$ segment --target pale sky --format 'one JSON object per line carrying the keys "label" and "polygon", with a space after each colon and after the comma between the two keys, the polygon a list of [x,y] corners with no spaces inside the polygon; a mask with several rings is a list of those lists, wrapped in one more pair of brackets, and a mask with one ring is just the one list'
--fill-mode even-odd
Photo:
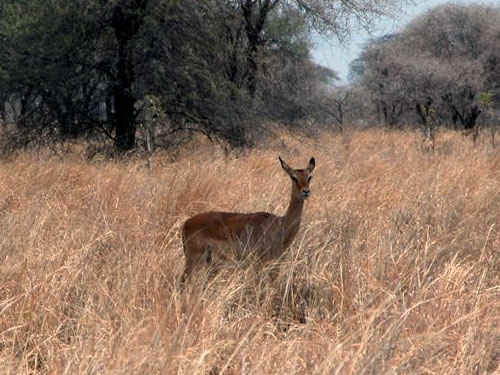
{"label": "pale sky", "polygon": [[375,37],[399,31],[410,21],[416,16],[422,14],[427,10],[441,4],[449,3],[449,2],[462,4],[479,3],[493,4],[500,5],[500,1],[484,1],[462,0],[447,1],[445,0],[426,0],[420,1],[416,0],[414,6],[407,6],[399,16],[395,20],[391,19],[385,19],[378,22],[376,28],[371,36],[365,32],[360,32],[352,35],[351,41],[344,47],[334,43],[322,42],[318,42],[313,52],[313,60],[320,65],[328,67],[338,73],[343,83],[347,83],[349,68],[349,63],[354,59],[358,57],[364,43],[371,37]]}

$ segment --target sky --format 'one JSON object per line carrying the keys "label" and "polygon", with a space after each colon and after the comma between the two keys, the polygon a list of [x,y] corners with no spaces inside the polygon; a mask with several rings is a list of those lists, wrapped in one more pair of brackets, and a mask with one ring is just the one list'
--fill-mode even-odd
{"label": "sky", "polygon": [[[341,46],[337,43],[329,43],[326,41],[317,41],[316,45],[313,51],[313,60],[320,65],[327,67],[335,71],[339,76],[343,84],[348,83],[349,63],[359,56],[364,43],[371,38],[399,31],[415,17],[438,5],[450,2],[445,0],[422,0],[424,1],[415,0],[416,5],[411,6],[407,6],[403,9],[403,13],[398,16],[397,19],[384,19],[377,22],[375,30],[371,35],[365,32],[354,33],[351,37],[351,41],[344,46]],[[495,4],[499,4],[499,0],[489,1],[454,0],[453,3],[464,4],[478,3]]]}

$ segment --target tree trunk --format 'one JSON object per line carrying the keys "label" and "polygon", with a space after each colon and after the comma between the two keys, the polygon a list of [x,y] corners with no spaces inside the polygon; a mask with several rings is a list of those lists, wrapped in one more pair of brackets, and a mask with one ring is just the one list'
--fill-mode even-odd
{"label": "tree trunk", "polygon": [[483,111],[482,110],[479,106],[475,105],[470,108],[470,110],[465,117],[464,122],[464,129],[468,130],[469,129],[473,129],[476,127],[476,123],[477,119],[481,113]]}
{"label": "tree trunk", "polygon": [[136,133],[135,106],[137,99],[133,93],[134,76],[133,65],[133,40],[139,29],[144,15],[143,11],[147,5],[147,0],[122,0],[115,8],[112,19],[112,24],[118,44],[117,78],[113,90],[115,116],[114,114],[115,132],[115,145],[119,151],[126,151],[135,147],[136,143]]}
{"label": "tree trunk", "polygon": [[258,7],[260,7],[255,11],[256,2],[251,0],[241,1],[241,7],[245,24],[245,29],[249,45],[247,55],[247,87],[251,97],[254,98],[257,90],[258,66],[258,57],[263,40],[261,35],[267,17],[269,12],[279,1],[264,0]]}
{"label": "tree trunk", "polygon": [[6,100],[5,102],[4,98],[0,98],[0,126],[4,126],[6,123],[7,116],[6,115],[6,104],[5,106]]}
{"label": "tree trunk", "polygon": [[117,83],[115,90],[114,96],[115,118],[115,132],[116,140],[115,140],[117,149],[121,151],[126,151],[135,147],[136,139],[135,140],[136,128],[134,108],[136,100],[127,89]]}
{"label": "tree trunk", "polygon": [[30,105],[29,103],[31,99],[32,93],[31,87],[30,89],[29,87],[26,91],[21,93],[20,98],[20,106],[19,115],[17,121],[16,120],[17,124],[20,128],[25,128],[27,124],[28,117],[30,113]]}
{"label": "tree trunk", "polygon": [[257,48],[251,46],[247,56],[248,74],[248,82],[247,87],[251,98],[255,98],[257,87],[257,77],[258,73],[257,56]]}
{"label": "tree trunk", "polygon": [[115,139],[117,149],[121,151],[126,151],[135,147],[135,136],[136,132],[135,113],[135,107],[136,99],[133,94],[132,89],[132,85],[134,77],[133,72],[133,58],[132,53],[129,47],[130,39],[126,38],[118,38],[119,43],[119,59],[117,65],[118,74],[117,75],[117,81],[114,87],[115,131],[116,141]]}

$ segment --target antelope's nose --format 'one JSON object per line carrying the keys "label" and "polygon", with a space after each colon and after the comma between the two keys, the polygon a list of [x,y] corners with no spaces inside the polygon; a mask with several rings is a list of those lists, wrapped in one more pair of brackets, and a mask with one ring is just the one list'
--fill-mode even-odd
{"label": "antelope's nose", "polygon": [[310,190],[302,190],[302,195],[304,199],[305,197],[305,199],[309,197],[310,195]]}

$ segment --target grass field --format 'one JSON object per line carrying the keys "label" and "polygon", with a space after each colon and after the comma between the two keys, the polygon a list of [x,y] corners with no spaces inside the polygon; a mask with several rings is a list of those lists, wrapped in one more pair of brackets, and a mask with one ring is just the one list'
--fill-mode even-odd
{"label": "grass field", "polygon": [[[494,149],[486,140],[473,147],[470,139],[451,133],[439,134],[434,155],[424,151],[419,133],[369,131],[340,136],[324,134],[319,141],[285,138],[286,147],[276,145],[230,156],[203,141],[188,147],[174,159],[158,153],[148,162],[137,157],[127,161],[86,160],[75,154],[63,157],[27,152],[0,164],[0,374],[448,374],[500,374],[500,148]],[[265,211],[283,215],[289,200],[290,182],[277,161],[280,154],[293,167],[305,167],[310,156],[316,156],[316,168],[300,232],[278,270],[260,269],[247,264],[231,264],[214,276],[201,272],[182,289],[178,286],[184,263],[180,233],[181,224],[191,215],[209,209],[244,212]]]}

